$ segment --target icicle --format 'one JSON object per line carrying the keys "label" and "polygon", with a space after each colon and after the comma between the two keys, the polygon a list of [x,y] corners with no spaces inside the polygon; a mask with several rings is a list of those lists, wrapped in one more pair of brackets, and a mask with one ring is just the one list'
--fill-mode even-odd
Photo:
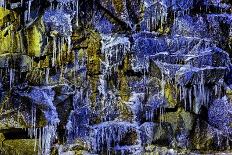
{"label": "icicle", "polygon": [[61,50],[62,48],[61,43],[61,39],[59,37],[58,44],[58,54],[59,58],[58,56],[58,61],[61,65]]}
{"label": "icicle", "polygon": [[119,45],[115,47],[117,48],[115,50],[116,58],[116,62],[118,59],[118,54],[120,49],[120,45]]}
{"label": "icicle", "polygon": [[183,95],[184,103],[185,111],[187,111],[187,95],[188,89],[184,87],[183,90]]}
{"label": "icicle", "polygon": [[2,7],[6,8],[6,1],[4,0],[0,0],[0,7]]}
{"label": "icicle", "polygon": [[201,76],[200,87],[199,85],[200,89],[200,92],[202,105],[205,105],[206,104],[205,101],[206,98],[205,95],[206,97],[205,92],[204,80],[204,76],[202,72]]}
{"label": "icicle", "polygon": [[36,151],[37,141],[37,133],[38,129],[36,128],[34,128],[35,138],[34,149],[34,153]]}
{"label": "icicle", "polygon": [[71,51],[71,37],[69,35],[67,38],[68,51],[68,55]]}
{"label": "icicle", "polygon": [[146,120],[150,121],[148,116],[149,114],[148,113],[150,112],[147,111],[145,112]]}
{"label": "icicle", "polygon": [[220,137],[218,132],[220,131],[216,130],[217,142],[218,148],[220,145]]}
{"label": "icicle", "polygon": [[19,33],[20,47],[21,54],[22,53],[24,53],[24,47],[23,41],[22,37],[23,39],[22,32],[20,29]]}
{"label": "icicle", "polygon": [[55,66],[56,54],[57,47],[56,46],[56,37],[53,37],[53,51],[52,64],[53,68]]}
{"label": "icicle", "polygon": [[50,68],[46,68],[46,84],[49,84],[49,76]]}
{"label": "icicle", "polygon": [[189,102],[189,106],[191,112],[192,104],[192,89],[189,89],[188,94]]}
{"label": "icicle", "polygon": [[160,127],[161,127],[162,121],[162,107],[158,110],[160,110],[159,113],[160,117],[159,115],[160,119],[159,117],[160,121],[159,119],[160,123]]}
{"label": "icicle", "polygon": [[41,150],[42,143],[41,141],[42,139],[42,132],[40,127],[39,129],[39,135],[38,139],[39,137],[38,142],[38,155],[40,155],[42,151],[41,152],[42,148]]}
{"label": "icicle", "polygon": [[[96,138],[94,143],[93,148],[96,152],[101,153],[104,149],[103,147],[105,146],[109,152],[106,153],[110,154],[111,153],[111,149],[114,146],[119,146],[119,142],[122,140],[122,136],[126,134],[128,132],[135,130],[135,127],[126,125],[129,123],[125,122],[121,122],[116,124],[112,123],[108,124],[109,123],[103,123],[99,125],[95,128],[95,136]],[[113,143],[113,146],[112,145]]]}
{"label": "icicle", "polygon": [[147,19],[146,22],[148,32],[149,31],[151,31],[150,24],[150,19]]}
{"label": "icicle", "polygon": [[32,108],[33,118],[32,116],[32,121],[33,125],[32,123],[33,127],[32,125],[33,129],[33,135],[35,135],[36,123],[36,108],[33,104]]}
{"label": "icicle", "polygon": [[31,0],[29,0],[28,3],[28,8],[27,21],[30,21],[31,17],[30,19],[31,15]]}
{"label": "icicle", "polygon": [[10,76],[9,80],[10,84],[10,87],[11,89],[14,82],[14,72],[12,68],[10,68],[10,74],[9,72]]}
{"label": "icicle", "polygon": [[35,105],[32,105],[31,112],[31,117],[30,128],[28,128],[28,134],[31,139],[34,137],[35,140],[34,145],[34,152],[36,149],[37,143],[36,138],[37,140],[37,135],[36,120],[36,109]]}
{"label": "icicle", "polygon": [[54,137],[55,139],[56,129],[56,125],[48,125],[44,127],[43,126],[42,131],[41,146],[41,150],[42,154],[50,154],[51,145],[53,141]]}
{"label": "icicle", "polygon": [[199,110],[200,101],[199,100],[198,94],[199,95],[197,91],[198,91],[197,88],[197,87],[195,84],[193,88],[195,89],[194,90],[195,104],[194,109],[197,114]]}
{"label": "icicle", "polygon": [[208,90],[206,86],[204,89],[205,89],[205,105],[208,109],[209,103],[209,101],[210,95]]}
{"label": "icicle", "polygon": [[166,82],[164,78],[164,74],[162,73],[161,86],[161,97],[164,97],[165,93],[165,86]]}
{"label": "icicle", "polygon": [[217,84],[215,84],[214,88],[214,92],[215,96],[217,96],[219,98],[223,97],[222,96],[222,90],[223,80],[219,80]]}
{"label": "icicle", "polygon": [[79,24],[79,0],[76,0],[76,25],[78,28]]}

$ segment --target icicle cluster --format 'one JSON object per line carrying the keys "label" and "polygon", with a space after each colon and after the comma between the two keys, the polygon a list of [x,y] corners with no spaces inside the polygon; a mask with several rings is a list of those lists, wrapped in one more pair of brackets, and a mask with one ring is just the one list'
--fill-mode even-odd
{"label": "icicle cluster", "polygon": [[125,104],[129,107],[131,108],[129,109],[132,109],[133,116],[133,120],[131,120],[135,122],[139,119],[136,117],[140,112],[140,111],[143,107],[142,102],[143,99],[144,101],[144,93],[139,93],[133,92],[132,91],[131,96],[128,102],[128,103]]}
{"label": "icicle cluster", "polygon": [[104,54],[105,58],[105,60],[101,62],[105,67],[106,68],[104,72],[105,73],[110,73],[112,69],[112,68],[116,68],[122,61],[123,56],[129,51],[130,51],[130,43],[129,38],[125,37],[123,37],[117,36],[113,37],[109,35],[102,35],[102,48],[101,53]]}
{"label": "icicle cluster", "polygon": [[[38,150],[38,154],[45,155],[50,154],[52,144],[55,139],[57,135],[56,134],[57,124],[49,124],[43,127],[35,127],[35,121],[37,120],[32,120],[34,121],[33,126],[32,128],[28,129],[28,133],[31,138],[35,138],[34,151]],[[33,117],[35,117],[34,115]]]}
{"label": "icicle cluster", "polygon": [[178,88],[179,90],[180,100],[184,102],[184,106],[185,110],[192,110],[196,113],[199,113],[201,106],[204,106],[208,108],[210,100],[210,96],[215,96],[220,98],[222,94],[222,91],[224,83],[222,79],[216,82],[213,86],[213,89],[215,90],[210,90],[210,88],[208,88],[206,83],[205,82],[206,79],[204,79],[205,77],[203,73],[203,71],[200,76],[200,80],[199,82],[195,81],[191,87],[183,85],[179,85]]}
{"label": "icicle cluster", "polygon": [[89,133],[88,134],[89,124],[89,104],[90,102],[88,96],[88,92],[85,97],[83,94],[83,91],[85,90],[81,89],[79,91],[78,89],[73,97],[73,108],[74,108],[70,113],[67,124],[66,123],[67,135],[67,142],[70,143],[74,142],[76,139],[81,138],[81,139],[87,137]]}
{"label": "icicle cluster", "polygon": [[[125,138],[125,135],[130,132],[135,132],[135,134],[138,134],[137,136],[139,135],[138,131],[136,127],[136,125],[131,124],[127,122],[104,122],[94,127],[95,132],[93,137],[94,137],[93,149],[97,152],[101,152],[105,149],[103,148],[107,148],[108,153],[114,150],[114,146],[115,147],[119,146],[120,142],[122,142],[122,139]],[[140,142],[139,137],[135,143],[135,144],[139,144]]]}
{"label": "icicle cluster", "polygon": [[15,72],[14,69],[10,68],[9,75],[9,80],[10,78],[9,82],[10,84],[10,88],[12,88],[14,81]]}
{"label": "icicle cluster", "polygon": [[148,31],[152,31],[158,28],[163,28],[164,25],[167,19],[167,6],[159,2],[156,2],[156,3],[152,5],[149,7],[147,12],[145,12],[145,22],[146,28]]}
{"label": "icicle cluster", "polygon": [[0,0],[0,7],[4,7],[4,9],[6,5],[6,1],[4,0]]}
{"label": "icicle cluster", "polygon": [[34,150],[38,150],[38,154],[44,155],[45,154],[50,154],[51,146],[56,137],[56,132],[57,126],[59,123],[58,112],[57,114],[56,108],[53,104],[52,97],[49,97],[48,94],[47,94],[39,89],[34,89],[33,91],[32,89],[31,95],[37,95],[40,97],[36,98],[41,102],[44,98],[48,102],[44,103],[39,103],[42,105],[46,107],[47,107],[47,109],[43,111],[47,123],[45,126],[41,127],[38,126],[37,121],[37,111],[38,105],[37,103],[32,105],[31,114],[30,128],[28,130],[28,134],[30,137],[31,138],[35,138]]}

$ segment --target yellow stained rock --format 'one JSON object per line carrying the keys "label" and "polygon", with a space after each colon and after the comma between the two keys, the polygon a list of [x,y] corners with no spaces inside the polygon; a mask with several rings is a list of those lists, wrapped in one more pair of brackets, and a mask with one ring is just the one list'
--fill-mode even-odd
{"label": "yellow stained rock", "polygon": [[1,54],[5,53],[14,52],[15,47],[17,46],[14,46],[18,44],[14,42],[15,38],[13,37],[15,37],[13,33],[12,34],[13,29],[13,25],[11,25],[7,27],[1,31],[0,38],[1,45],[0,48],[0,52]]}
{"label": "yellow stained rock", "polygon": [[164,95],[168,102],[170,107],[175,107],[177,104],[177,91],[175,87],[171,84],[170,83],[166,83],[165,87],[165,91]]}
{"label": "yellow stained rock", "polygon": [[31,56],[36,56],[36,57],[40,56],[41,51],[42,35],[39,31],[37,27],[35,26],[33,26],[33,27],[29,29],[27,33],[28,47],[28,54]]}
{"label": "yellow stained rock", "polygon": [[[16,140],[5,140],[3,141],[3,145],[4,151],[5,149],[7,153],[11,154],[28,155],[37,154],[37,149],[38,146],[35,147],[36,148],[34,151],[35,140],[36,141],[35,139],[18,139]],[[38,142],[37,143],[38,145]]]}
{"label": "yellow stained rock", "polygon": [[226,91],[226,95],[230,101],[231,103],[232,101],[232,90],[229,88],[227,88]]}
{"label": "yellow stained rock", "polygon": [[0,26],[4,26],[2,25],[6,22],[3,21],[4,17],[8,15],[9,13],[10,15],[10,10],[6,9],[2,7],[0,7]]}
{"label": "yellow stained rock", "polygon": [[[19,24],[19,20],[16,13],[14,12],[1,7],[0,8],[0,28],[1,26],[0,35],[0,54],[5,53],[16,52],[20,52],[20,38],[18,30],[17,32],[17,27]],[[7,22],[7,26],[6,24]]]}
{"label": "yellow stained rock", "polygon": [[123,12],[125,5],[124,7],[123,3],[124,5],[123,0],[113,0],[113,4],[115,8],[117,13],[122,13],[122,10]]}
{"label": "yellow stained rock", "polygon": [[43,32],[45,32],[45,27],[43,22],[42,19],[39,19],[35,24],[28,28],[27,31],[27,38],[28,48],[28,52],[29,56],[32,56],[39,57],[41,54],[42,40]]}
{"label": "yellow stained rock", "polygon": [[128,80],[125,74],[122,73],[122,71],[119,71],[119,81],[120,81],[119,85],[120,89],[119,88],[120,93],[120,97],[121,97],[123,101],[128,101],[130,96],[128,82]]}
{"label": "yellow stained rock", "polygon": [[121,97],[123,101],[128,101],[130,97],[130,92],[128,83],[128,79],[126,75],[126,71],[128,71],[129,70],[131,66],[130,67],[130,63],[129,59],[130,59],[128,55],[126,55],[123,62],[124,62],[123,65],[124,63],[122,71],[119,71],[119,77],[120,85],[119,83],[120,90],[119,88],[120,93],[120,97]]}
{"label": "yellow stained rock", "polygon": [[88,75],[91,75],[88,77],[92,89],[92,93],[90,97],[93,104],[94,103],[98,92],[98,85],[99,77],[98,75],[100,71],[100,49],[101,45],[100,43],[101,39],[100,34],[94,31],[90,30],[88,39],[85,41],[88,46],[86,50],[80,49],[78,55],[78,59],[82,61],[82,58],[86,57],[87,59],[87,65]]}

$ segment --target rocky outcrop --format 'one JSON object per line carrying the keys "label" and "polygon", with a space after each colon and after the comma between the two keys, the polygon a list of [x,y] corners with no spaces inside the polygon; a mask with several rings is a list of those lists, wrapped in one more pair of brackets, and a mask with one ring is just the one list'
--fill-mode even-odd
{"label": "rocky outcrop", "polygon": [[10,1],[0,0],[0,154],[42,154],[46,155],[89,154],[201,154],[231,153],[232,141],[232,95],[231,57],[232,35],[232,3],[228,0],[127,0],[39,0]]}

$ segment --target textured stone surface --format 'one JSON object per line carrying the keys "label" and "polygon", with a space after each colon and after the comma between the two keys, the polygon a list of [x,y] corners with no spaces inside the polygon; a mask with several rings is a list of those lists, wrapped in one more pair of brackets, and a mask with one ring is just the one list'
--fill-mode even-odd
{"label": "textured stone surface", "polygon": [[104,154],[213,154],[230,153],[232,144],[232,67],[231,63],[232,49],[232,4],[230,0],[103,0],[31,0],[15,1],[0,0],[0,154],[41,154],[45,155]]}

